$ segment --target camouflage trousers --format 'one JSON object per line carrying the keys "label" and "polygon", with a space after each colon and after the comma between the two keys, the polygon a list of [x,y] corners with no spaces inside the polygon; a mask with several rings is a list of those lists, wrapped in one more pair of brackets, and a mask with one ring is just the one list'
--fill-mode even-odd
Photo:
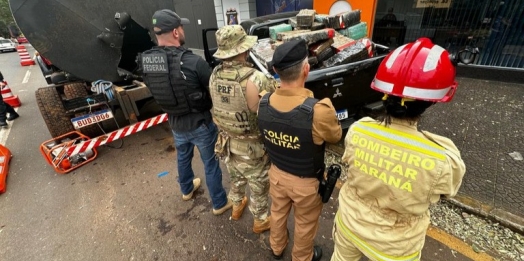
{"label": "camouflage trousers", "polygon": [[255,219],[264,220],[267,218],[269,209],[269,180],[268,171],[270,166],[270,162],[267,155],[261,158],[255,160],[241,158],[243,157],[231,153],[229,161],[226,164],[230,176],[231,186],[228,197],[236,204],[240,203],[246,194],[246,186],[248,183],[250,188],[249,209]]}

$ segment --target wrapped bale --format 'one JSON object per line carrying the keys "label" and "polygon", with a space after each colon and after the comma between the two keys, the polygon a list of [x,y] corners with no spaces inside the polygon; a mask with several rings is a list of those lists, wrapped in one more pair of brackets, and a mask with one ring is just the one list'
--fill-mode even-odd
{"label": "wrapped bale", "polygon": [[268,69],[268,65],[272,60],[274,52],[274,50],[270,41],[270,39],[261,39],[252,47],[252,51],[251,51],[256,58],[264,65],[266,69]]}
{"label": "wrapped bale", "polygon": [[285,32],[277,33],[277,39],[278,41],[282,41],[284,37],[290,37],[294,35],[297,35],[303,33],[312,32],[309,30],[296,30],[292,31],[289,31]]}
{"label": "wrapped bale", "polygon": [[311,28],[315,19],[315,10],[307,9],[301,9],[297,15],[296,14],[297,27],[304,28]]}
{"label": "wrapped bale", "polygon": [[317,22],[313,22],[313,24],[311,28],[311,30],[318,30],[326,28],[324,27],[326,26],[322,23]]}
{"label": "wrapped bale", "polygon": [[361,17],[361,11],[359,10],[354,10],[352,11],[344,12],[340,14],[337,15],[339,22],[339,28],[341,29],[350,27],[359,23],[360,23]]}
{"label": "wrapped bale", "polygon": [[363,38],[357,41],[364,43],[363,44],[365,45],[366,49],[368,52],[369,57],[373,57],[374,49],[374,45],[372,41],[368,38]]}
{"label": "wrapped bale", "polygon": [[309,57],[308,58],[308,63],[311,65],[315,65],[319,62],[318,61],[317,57],[311,56]]}
{"label": "wrapped bale", "polygon": [[357,24],[352,26],[345,29],[338,30],[336,31],[347,37],[353,39],[357,40],[367,36],[367,30],[368,30],[366,22],[361,22]]}
{"label": "wrapped bale", "polygon": [[288,19],[288,23],[294,28],[297,30],[308,30],[306,29],[315,30],[319,30],[325,28],[325,25],[322,23],[314,21],[312,25],[309,27],[299,27],[297,24],[296,17],[293,17]]}
{"label": "wrapped bale", "polygon": [[282,41],[276,41],[272,42],[271,48],[274,49],[275,49],[279,46],[285,42]]}
{"label": "wrapped bale", "polygon": [[350,46],[357,42],[356,41],[356,40],[349,38],[337,32],[334,38],[333,37],[334,42],[331,46],[334,48],[336,53],[337,53]]}
{"label": "wrapped bale", "polygon": [[288,19],[288,20],[289,26],[290,24],[293,28],[297,28],[297,22],[296,17],[292,17]]}
{"label": "wrapped bale", "polygon": [[314,44],[309,47],[309,51],[312,56],[317,56],[323,51],[328,48],[331,48],[331,46],[334,42],[333,38],[330,38],[330,39],[322,41],[319,42]]}
{"label": "wrapped bale", "polygon": [[336,54],[327,60],[322,63],[324,67],[329,67],[349,63],[363,60],[369,57],[368,51],[363,43],[358,40],[356,43]]}
{"label": "wrapped bale", "polygon": [[335,16],[326,15],[320,14],[322,15],[316,15],[315,17],[315,21],[320,23],[324,24],[326,28],[340,29],[340,25],[339,18],[338,18]]}
{"label": "wrapped bale", "polygon": [[332,57],[335,53],[332,47],[329,48],[325,49],[317,55],[317,59],[319,64]]}
{"label": "wrapped bale", "polygon": [[277,40],[277,34],[283,32],[292,31],[292,26],[288,24],[280,24],[278,25],[269,27],[269,30],[270,38],[274,40]]}
{"label": "wrapped bale", "polygon": [[283,36],[282,41],[286,42],[298,39],[304,39],[307,43],[308,45],[311,44],[334,37],[335,33],[334,29],[330,28],[319,30],[313,31],[309,31],[296,34],[289,35]]}

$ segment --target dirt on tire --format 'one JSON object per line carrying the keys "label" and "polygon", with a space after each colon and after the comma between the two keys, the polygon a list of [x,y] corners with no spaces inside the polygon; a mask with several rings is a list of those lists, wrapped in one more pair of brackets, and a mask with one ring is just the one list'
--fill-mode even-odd
{"label": "dirt on tire", "polygon": [[37,89],[35,93],[37,104],[41,113],[43,119],[50,133],[53,138],[57,137],[74,130],[74,128],[70,120],[70,117],[67,115],[64,107],[59,93],[55,86],[48,87],[44,87]]}

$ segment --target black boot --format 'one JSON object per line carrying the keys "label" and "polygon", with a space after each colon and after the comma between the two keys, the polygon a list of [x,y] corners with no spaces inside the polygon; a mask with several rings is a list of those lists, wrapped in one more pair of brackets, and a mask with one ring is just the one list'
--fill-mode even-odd
{"label": "black boot", "polygon": [[322,248],[319,246],[314,246],[313,253],[312,261],[319,261],[321,259],[322,255]]}
{"label": "black boot", "polygon": [[8,116],[7,121],[11,121],[19,117],[19,114],[13,111],[14,112],[9,113],[9,118]]}
{"label": "black boot", "polygon": [[4,120],[5,121],[0,121],[0,128],[8,128],[8,125],[6,121]]}

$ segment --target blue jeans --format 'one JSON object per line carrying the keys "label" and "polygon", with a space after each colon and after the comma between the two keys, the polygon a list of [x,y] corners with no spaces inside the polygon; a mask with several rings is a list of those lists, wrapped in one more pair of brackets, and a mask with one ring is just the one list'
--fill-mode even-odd
{"label": "blue jeans", "polygon": [[205,175],[206,177],[205,181],[208,188],[214,209],[219,209],[227,204],[227,196],[222,184],[222,172],[220,168],[219,161],[215,156],[214,148],[216,143],[218,130],[215,124],[212,122],[208,125],[203,124],[194,131],[181,133],[173,132],[177,154],[178,176],[178,181],[181,187],[181,192],[185,195],[189,194],[194,189],[193,184],[194,174],[191,163],[194,153],[194,146],[196,145],[199,151],[202,160],[204,164]]}

